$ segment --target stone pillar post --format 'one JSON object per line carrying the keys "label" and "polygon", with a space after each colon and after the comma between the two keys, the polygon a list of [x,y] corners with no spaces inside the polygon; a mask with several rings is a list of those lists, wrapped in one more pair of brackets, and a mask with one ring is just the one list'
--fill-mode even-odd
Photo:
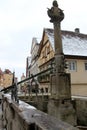
{"label": "stone pillar post", "polygon": [[76,125],[76,121],[75,110],[73,107],[73,105],[71,99],[71,87],[70,74],[65,73],[64,62],[64,57],[62,43],[61,33],[60,26],[61,22],[64,18],[64,14],[62,10],[58,7],[58,4],[56,0],[54,0],[53,3],[53,7],[47,11],[48,15],[51,19],[50,18],[50,22],[52,22],[54,26],[54,39],[55,55],[55,65],[56,73],[52,75],[51,80],[51,94],[52,94],[49,101],[48,106],[48,113],[59,118],[60,119],[69,123],[73,125]]}

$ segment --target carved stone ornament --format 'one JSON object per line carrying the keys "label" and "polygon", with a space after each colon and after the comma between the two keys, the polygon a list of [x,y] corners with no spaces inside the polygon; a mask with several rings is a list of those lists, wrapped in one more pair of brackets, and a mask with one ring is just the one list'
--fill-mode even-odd
{"label": "carved stone ornament", "polygon": [[54,0],[53,3],[53,8],[52,6],[50,10],[48,7],[48,12],[47,10],[48,15],[51,19],[50,18],[50,22],[59,22],[59,23],[64,19],[64,15],[63,10],[61,10],[58,6],[58,4],[56,0]]}

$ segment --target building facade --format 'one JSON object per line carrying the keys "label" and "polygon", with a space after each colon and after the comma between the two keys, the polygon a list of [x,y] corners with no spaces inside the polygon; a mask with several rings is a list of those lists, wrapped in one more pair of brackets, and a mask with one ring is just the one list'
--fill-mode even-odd
{"label": "building facade", "polygon": [[30,67],[31,65],[30,70],[30,75],[34,74],[32,75],[34,75],[38,73],[39,72],[38,63],[38,55],[39,43],[38,39],[34,37],[32,40],[31,51],[31,63]]}
{"label": "building facade", "polygon": [[[74,32],[70,31],[61,31],[62,40],[63,48],[63,52],[66,65],[67,63],[67,69],[65,66],[65,70],[66,72],[71,74],[71,94],[74,95],[87,96],[87,35],[85,34],[81,34],[78,28],[76,28]],[[52,73],[53,70],[55,74],[55,56],[54,39],[54,30],[52,29],[47,29],[47,28],[43,30],[41,41],[38,42],[36,38],[34,38],[32,39],[31,54],[31,61],[28,69],[28,73],[31,75],[32,74],[34,75],[45,70],[50,69],[48,68],[54,66],[54,68],[52,71],[48,71],[45,73],[38,76],[37,78],[39,85],[40,90],[42,87],[44,90],[44,92],[50,92],[50,76]],[[38,44],[39,43],[41,44]]]}
{"label": "building facade", "polygon": [[5,71],[2,71],[0,68],[0,87],[5,88],[11,85],[12,85],[13,74],[9,69],[5,69]]}
{"label": "building facade", "polygon": [[26,76],[27,78],[30,77],[30,67],[31,61],[31,57],[28,56],[26,59]]}
{"label": "building facade", "polygon": [[[39,40],[38,39],[34,37],[32,40],[31,51],[31,57],[29,58],[27,58],[26,67],[27,65],[26,70],[26,75],[27,73],[26,77],[28,78],[40,72],[38,65],[38,55],[39,57],[38,53],[39,45]],[[29,90],[29,86],[32,86],[32,89],[35,88],[35,84],[39,85],[39,83],[37,79],[37,77],[33,77],[35,78],[29,80],[28,82],[27,80],[28,92]]]}
{"label": "building facade", "polygon": [[[68,65],[68,68],[64,70],[66,71],[66,72],[71,74],[71,91],[72,95],[80,95],[87,96],[87,35],[79,33],[79,29],[75,29],[75,32],[67,31],[61,31],[62,38],[63,50],[65,60]],[[39,58],[38,63],[40,71],[47,69],[51,64],[53,62],[55,53],[54,42],[54,34],[53,29],[44,29],[43,32],[42,39],[40,44],[39,53]],[[43,83],[40,85],[46,89],[46,91],[48,86],[48,92],[50,88],[48,77],[46,73],[46,77],[44,74],[42,77],[40,82]]]}
{"label": "building facade", "polygon": [[[31,57],[29,58],[27,58],[27,64],[26,62],[27,66],[26,64],[27,68],[26,66],[27,77],[31,77],[29,76],[34,75],[38,73],[39,73],[38,60],[38,55],[39,43],[37,38],[33,38],[32,40],[31,51]],[[30,62],[29,63],[29,61],[30,61]]]}

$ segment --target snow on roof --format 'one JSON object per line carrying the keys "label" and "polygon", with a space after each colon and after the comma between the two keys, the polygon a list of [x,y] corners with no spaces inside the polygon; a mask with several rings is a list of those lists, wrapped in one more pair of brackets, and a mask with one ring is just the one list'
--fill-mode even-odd
{"label": "snow on roof", "polygon": [[[87,56],[87,35],[81,34],[77,34],[74,32],[66,31],[62,31],[62,39],[63,49],[63,53],[66,55],[73,55],[76,56],[74,55],[79,56]],[[48,36],[50,42],[53,48],[54,51],[54,36],[53,29],[45,29],[45,31]]]}
{"label": "snow on roof", "polygon": [[32,53],[33,49],[34,51],[35,46],[39,46],[40,42],[41,39],[39,38],[33,37],[32,39],[31,52]]}
{"label": "snow on roof", "polygon": [[54,51],[54,33],[52,29],[45,29],[45,31],[48,36],[48,38],[53,48]]}

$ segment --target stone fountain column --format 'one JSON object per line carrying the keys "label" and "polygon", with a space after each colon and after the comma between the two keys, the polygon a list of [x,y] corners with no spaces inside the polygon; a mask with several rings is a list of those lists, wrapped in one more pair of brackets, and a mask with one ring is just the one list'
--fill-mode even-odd
{"label": "stone fountain column", "polygon": [[61,31],[60,26],[61,22],[64,18],[64,14],[62,10],[58,7],[58,4],[56,0],[53,1],[53,5],[50,10],[49,8],[47,12],[50,18],[50,22],[52,22],[54,26],[54,39],[55,55],[55,66],[56,72],[51,77],[51,94],[48,105],[48,113],[53,116],[58,117],[60,119],[73,125],[76,125],[76,119],[75,110],[73,106],[73,104],[71,98],[71,87],[70,74],[68,74],[65,72],[65,68],[64,57],[62,44]]}

